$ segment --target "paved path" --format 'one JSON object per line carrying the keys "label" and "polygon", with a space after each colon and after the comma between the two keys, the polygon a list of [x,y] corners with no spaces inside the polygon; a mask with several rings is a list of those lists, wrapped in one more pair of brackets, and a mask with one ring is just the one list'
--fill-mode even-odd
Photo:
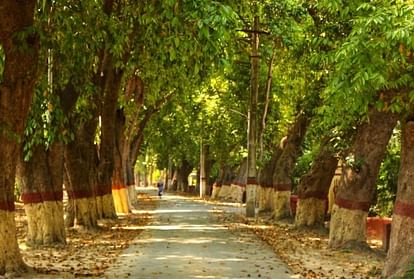
{"label": "paved path", "polygon": [[231,231],[226,227],[218,223],[211,211],[219,209],[225,209],[225,207],[217,207],[205,203],[174,195],[167,195],[162,197],[159,207],[153,212],[155,220],[151,225],[147,226],[144,232],[138,236],[132,245],[122,253],[118,260],[105,274],[106,278],[166,278],[171,279],[178,278],[182,279],[191,278],[215,278],[219,279],[230,278],[296,278],[276,256],[270,247],[254,235],[246,232]]}

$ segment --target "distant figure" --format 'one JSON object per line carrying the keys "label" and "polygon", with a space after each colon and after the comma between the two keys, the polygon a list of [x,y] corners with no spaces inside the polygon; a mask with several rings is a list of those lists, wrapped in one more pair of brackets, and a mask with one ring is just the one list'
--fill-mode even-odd
{"label": "distant figure", "polygon": [[159,180],[157,183],[158,192],[158,196],[161,198],[163,192],[164,184],[162,180]]}

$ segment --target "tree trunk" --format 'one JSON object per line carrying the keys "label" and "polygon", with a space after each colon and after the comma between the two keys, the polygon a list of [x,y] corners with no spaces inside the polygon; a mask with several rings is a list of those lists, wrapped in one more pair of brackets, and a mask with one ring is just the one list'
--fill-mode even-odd
{"label": "tree trunk", "polygon": [[178,169],[177,174],[177,190],[183,192],[188,192],[188,177],[191,172],[193,169],[193,168],[188,161],[184,160],[182,163],[181,167]]}
{"label": "tree trunk", "polygon": [[116,115],[116,128],[114,132],[115,134],[115,148],[113,149],[114,155],[114,166],[112,178],[112,191],[114,198],[115,209],[117,213],[122,213],[127,214],[132,210],[130,198],[128,192],[128,188],[126,184],[125,174],[125,169],[123,165],[126,161],[123,157],[123,149],[125,145],[124,129],[125,125],[125,118],[122,111],[118,111]]}
{"label": "tree trunk", "polygon": [[310,121],[309,117],[305,113],[301,112],[297,117],[294,124],[288,132],[288,135],[284,144],[284,148],[282,153],[276,164],[273,176],[273,218],[277,220],[290,217],[291,216],[290,207],[291,185],[291,179],[295,164],[301,152],[301,145],[305,137],[306,131],[309,125]]}
{"label": "tree trunk", "polygon": [[115,211],[114,200],[112,196],[112,176],[114,169],[114,154],[116,146],[116,122],[118,102],[118,97],[120,89],[123,72],[115,67],[114,63],[114,59],[111,54],[106,51],[103,55],[102,60],[102,68],[100,72],[104,74],[96,77],[96,82],[100,89],[99,102],[101,104],[99,113],[101,117],[101,140],[98,151],[99,151],[97,170],[97,189],[96,193],[98,206],[101,210],[100,217],[112,219],[117,218]]}
{"label": "tree trunk", "polygon": [[309,172],[302,177],[298,186],[297,185],[298,199],[295,220],[295,225],[300,226],[323,227],[325,219],[326,204],[331,181],[334,176],[338,160],[333,154],[328,143],[322,143],[318,155],[315,159]]}
{"label": "tree trunk", "polygon": [[63,154],[64,148],[62,143],[54,142],[48,150],[45,150],[43,146],[39,145],[33,147],[32,156],[28,162],[23,162],[23,158],[21,155],[18,170],[18,176],[22,189],[22,198],[28,222],[27,243],[30,246],[47,245],[57,243],[66,243],[63,207]]}
{"label": "tree trunk", "polygon": [[231,183],[230,191],[227,198],[226,196],[225,198],[235,202],[241,203],[246,201],[242,200],[246,190],[247,177],[248,173],[247,169],[248,167],[248,161],[246,157],[240,164],[238,171],[238,173],[234,180]]}
{"label": "tree trunk", "polygon": [[38,61],[38,40],[34,33],[19,41],[17,34],[32,27],[36,1],[26,1],[4,0],[0,2],[0,43],[6,56],[0,89],[0,205],[0,275],[18,273],[26,269],[19,250],[17,242],[14,215],[14,187],[17,159],[19,155],[20,147],[19,141],[22,137],[34,91],[34,84],[36,80],[36,68]]}
{"label": "tree trunk", "polygon": [[363,124],[358,127],[356,137],[352,147],[348,155],[349,158],[343,171],[341,180],[336,190],[335,200],[330,225],[329,245],[332,247],[366,247],[366,220],[375,189],[376,181],[380,166],[385,154],[386,148],[393,130],[398,120],[398,116],[390,112],[376,111],[376,108],[371,108],[368,115],[369,121]]}
{"label": "tree trunk", "polygon": [[284,145],[280,144],[280,145],[276,146],[271,158],[264,166],[259,172],[258,176],[260,185],[259,189],[258,206],[260,212],[265,212],[273,210],[271,200],[272,196],[273,174],[276,164],[282,153]]}
{"label": "tree trunk", "polygon": [[402,276],[410,263],[412,264],[412,258],[414,254],[414,240],[413,236],[414,226],[414,145],[414,121],[410,120],[402,127],[401,160],[398,181],[398,187],[391,227],[391,234],[390,245],[383,274],[387,278],[393,278],[396,276]]}
{"label": "tree trunk", "polygon": [[[97,125],[97,121],[93,119],[82,123],[76,132],[76,140],[67,144],[65,150],[65,170],[67,173],[68,182],[66,188],[70,200],[72,200],[75,225],[81,226],[87,229],[95,229],[97,226],[98,213],[97,208],[95,183],[96,185],[96,164],[95,160],[96,152],[94,143],[95,133]],[[68,216],[69,219],[73,217]]]}
{"label": "tree trunk", "polygon": [[231,184],[235,177],[233,169],[228,165],[226,163],[222,162],[220,168],[218,180],[216,182],[217,192],[216,197],[220,199],[225,199],[229,196]]}

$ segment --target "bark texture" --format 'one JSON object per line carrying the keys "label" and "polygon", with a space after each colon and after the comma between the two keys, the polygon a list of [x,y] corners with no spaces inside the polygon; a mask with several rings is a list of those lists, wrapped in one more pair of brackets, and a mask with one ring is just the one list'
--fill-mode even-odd
{"label": "bark texture", "polygon": [[283,151],[276,164],[273,176],[273,192],[274,190],[273,199],[273,218],[277,220],[289,217],[291,216],[290,207],[291,183],[291,178],[296,161],[301,152],[301,145],[303,141],[310,122],[309,118],[305,113],[301,112],[296,118],[294,123],[288,132],[285,145]]}
{"label": "bark texture", "polygon": [[248,163],[247,159],[246,159],[241,162],[241,163],[236,177],[231,184],[230,191],[228,199],[232,201],[239,202],[239,203],[244,202],[243,200],[243,196],[246,190],[247,180],[248,170],[247,172],[248,167]]}
{"label": "bark texture", "polygon": [[128,213],[132,210],[132,206],[128,191],[128,187],[126,184],[126,169],[124,165],[126,162],[126,158],[123,156],[129,156],[123,152],[125,145],[125,138],[124,134],[125,124],[125,117],[122,111],[118,110],[116,114],[115,121],[115,128],[114,130],[115,140],[112,152],[113,152],[114,164],[113,172],[112,177],[112,191],[114,198],[115,209],[117,213]]}
{"label": "bark texture", "polygon": [[66,240],[64,227],[63,200],[63,160],[64,148],[62,143],[56,142],[51,144],[50,148],[47,150],[41,145],[33,146],[32,156],[28,162],[24,162],[21,155],[18,170],[18,176],[22,190],[22,199],[25,205],[25,209],[28,221],[28,226],[27,243],[32,246],[47,245],[58,243],[66,244]]}
{"label": "bark texture", "polygon": [[398,115],[384,111],[378,111],[372,107],[369,112],[367,121],[358,127],[356,137],[348,156],[350,158],[343,170],[341,180],[336,190],[335,200],[335,204],[331,218],[329,243],[331,247],[355,247],[366,246],[366,235],[365,231],[366,219],[374,194],[377,176],[379,171],[380,165],[384,157],[387,145],[398,119]]}
{"label": "bark texture", "polygon": [[295,219],[295,225],[300,226],[313,226],[320,227],[324,225],[325,218],[326,202],[327,201],[330,184],[334,176],[336,167],[338,162],[338,159],[334,157],[327,144],[323,144],[308,173],[302,177],[298,186],[297,187],[298,201]]}
{"label": "bark texture", "polygon": [[414,199],[414,119],[406,123],[403,127],[402,136],[401,159],[398,181],[398,186],[396,202],[394,208],[394,212],[392,220],[390,245],[383,274],[387,278],[403,275],[414,254]]}
{"label": "bark texture", "polygon": [[31,27],[33,23],[36,1],[26,1],[4,0],[0,2],[0,40],[5,56],[5,62],[0,89],[0,236],[0,275],[19,272],[25,269],[25,265],[20,254],[17,243],[14,218],[14,185],[17,160],[20,149],[20,143],[34,91],[34,85],[36,78],[36,71],[38,59],[38,40],[35,33],[30,34],[22,40],[18,39],[17,33]]}
{"label": "bark texture", "polygon": [[24,207],[28,222],[27,243],[30,246],[48,245],[57,243],[66,244],[66,238],[63,213],[63,205],[62,201],[46,201],[39,203],[29,203],[24,205]]}
{"label": "bark texture", "polygon": [[272,188],[273,182],[273,175],[276,164],[281,155],[283,151],[283,143],[276,147],[273,153],[271,158],[258,173],[259,187],[258,203],[259,211],[265,212],[273,210],[272,203],[271,201],[273,197],[273,192]]}
{"label": "bark texture", "polygon": [[13,211],[0,210],[0,235],[2,236],[0,239],[0,274],[3,275],[14,274],[18,274],[26,271],[26,266],[21,257],[16,237],[15,215]]}
{"label": "bark texture", "polygon": [[[98,213],[96,199],[96,191],[95,187],[96,183],[96,151],[94,143],[95,134],[97,123],[96,119],[92,119],[80,124],[76,132],[76,140],[67,144],[65,150],[65,169],[67,177],[66,189],[72,206],[72,211],[67,212],[74,214],[74,216],[68,215],[67,218],[75,220],[75,225],[83,226],[86,229],[94,229],[97,227]],[[87,213],[85,208],[90,209]]]}
{"label": "bark texture", "polygon": [[301,227],[301,226],[305,227],[323,227],[324,223],[324,219],[326,206],[326,201],[322,199],[318,198],[309,197],[304,199],[298,199],[296,212],[295,219],[295,225]]}

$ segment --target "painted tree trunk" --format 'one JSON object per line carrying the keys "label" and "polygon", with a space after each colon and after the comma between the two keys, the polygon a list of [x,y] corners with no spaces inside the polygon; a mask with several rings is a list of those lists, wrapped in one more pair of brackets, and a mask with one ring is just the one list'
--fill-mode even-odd
{"label": "painted tree trunk", "polygon": [[221,196],[222,185],[226,183],[225,181],[231,181],[231,169],[226,163],[222,162],[221,161],[220,165],[218,177],[214,184],[213,185],[212,193],[211,197],[214,199],[217,199],[223,196]]}
{"label": "painted tree trunk", "polygon": [[260,212],[269,212],[273,210],[271,201],[272,197],[273,174],[275,166],[282,153],[283,149],[282,143],[281,145],[277,146],[274,151],[271,158],[264,166],[259,172],[258,176],[259,180],[259,189],[258,206]]}
{"label": "painted tree trunk", "polygon": [[125,167],[126,160],[125,156],[127,156],[124,151],[125,145],[125,117],[122,111],[118,110],[116,114],[114,136],[115,134],[115,143],[113,151],[114,163],[114,167],[112,177],[112,191],[114,199],[115,209],[117,213],[122,213],[126,214],[132,211],[131,197],[129,195],[128,187],[126,184],[126,165]]}
{"label": "painted tree trunk", "polygon": [[97,208],[96,191],[95,187],[96,183],[96,169],[95,158],[96,154],[94,140],[97,122],[93,119],[81,124],[79,128],[76,132],[76,140],[67,144],[65,150],[65,170],[67,173],[67,178],[68,182],[66,186],[67,193],[72,203],[74,216],[68,216],[67,218],[75,220],[74,225],[80,226],[86,229],[95,229],[97,226],[97,221],[99,217]]}
{"label": "painted tree trunk", "polygon": [[64,221],[63,202],[63,160],[64,148],[62,143],[54,142],[47,151],[40,145],[33,147],[32,156],[28,162],[24,162],[21,155],[18,170],[18,178],[22,187],[22,198],[28,222],[27,243],[30,246],[48,245],[58,243],[66,244]]}
{"label": "painted tree trunk", "polygon": [[352,147],[348,155],[349,160],[344,167],[341,180],[335,192],[335,201],[331,218],[330,225],[329,245],[332,247],[366,247],[366,220],[373,197],[375,189],[376,181],[380,166],[385,154],[386,147],[399,117],[391,112],[377,111],[371,108],[368,115],[369,120],[358,127],[356,137]]}
{"label": "painted tree trunk", "polygon": [[121,213],[126,214],[132,211],[132,206],[129,197],[128,191],[128,187],[125,185],[124,170],[122,166],[122,159],[117,149],[116,148],[115,155],[115,159],[114,161],[115,165],[112,177],[112,192],[114,200],[115,209],[117,213]]}
{"label": "painted tree trunk", "polygon": [[242,203],[243,202],[243,197],[246,191],[246,187],[248,178],[247,179],[248,171],[247,172],[248,164],[248,160],[244,159],[241,163],[238,170],[237,175],[230,185],[230,190],[227,197],[225,197],[225,199],[236,202]]}
{"label": "painted tree trunk", "polygon": [[309,117],[305,113],[301,112],[296,118],[294,124],[288,132],[283,151],[276,164],[273,176],[273,218],[277,220],[287,218],[291,216],[290,207],[291,185],[291,179],[295,164],[301,152],[301,145],[305,137],[306,131],[309,125],[310,121]]}
{"label": "painted tree trunk", "polygon": [[330,184],[334,175],[338,161],[329,149],[330,148],[327,143],[322,145],[318,154],[313,163],[309,172],[302,177],[298,186],[297,187],[298,200],[295,219],[295,225],[300,226],[320,227],[324,226],[326,206]]}
{"label": "painted tree trunk", "polygon": [[394,207],[394,211],[392,219],[390,245],[383,274],[387,278],[393,278],[396,276],[402,276],[408,266],[412,261],[414,254],[414,239],[413,235],[414,229],[414,148],[414,121],[410,119],[402,128],[401,160],[398,181],[398,187],[396,201]]}
{"label": "painted tree trunk", "polygon": [[34,91],[34,84],[36,80],[36,68],[38,60],[38,38],[33,34],[21,40],[17,40],[17,33],[32,28],[36,1],[26,1],[4,0],[0,2],[0,43],[6,56],[0,89],[0,205],[0,276],[18,273],[26,269],[19,250],[17,242],[14,215],[14,186],[17,160],[21,147],[19,141],[22,137]]}
{"label": "painted tree trunk", "polygon": [[[100,89],[100,93],[99,98],[102,105],[99,108],[99,113],[101,117],[101,139],[98,151],[99,151],[97,170],[97,188],[96,195],[99,212],[100,217],[112,219],[116,218],[114,200],[112,196],[112,176],[114,169],[114,154],[116,146],[116,129],[118,98],[123,72],[115,67],[114,63],[114,59],[110,53],[104,52],[102,59],[102,75],[99,75],[96,79]],[[109,9],[107,12],[112,13]]]}

